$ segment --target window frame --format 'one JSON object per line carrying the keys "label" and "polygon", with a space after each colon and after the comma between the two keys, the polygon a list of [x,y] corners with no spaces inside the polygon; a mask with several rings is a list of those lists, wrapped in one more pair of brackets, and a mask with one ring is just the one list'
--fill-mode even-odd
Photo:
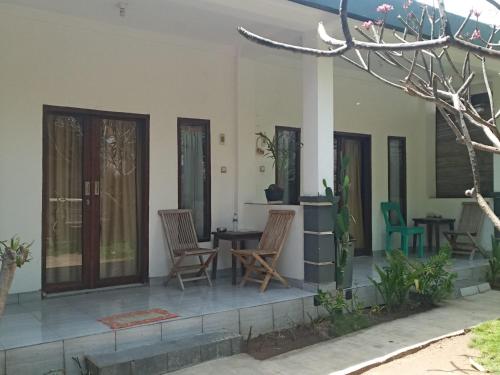
{"label": "window frame", "polygon": [[[283,203],[290,205],[300,205],[301,185],[301,146],[301,127],[281,126],[276,125],[275,128],[275,142],[277,143],[279,139],[279,131],[288,131],[296,133],[296,138],[299,144],[298,149],[296,153],[296,177],[295,183],[297,194],[296,199]],[[275,183],[278,184],[278,178],[279,174],[278,167],[279,163],[275,163]]]}
{"label": "window frame", "polygon": [[204,224],[204,228],[202,236],[198,236],[198,242],[205,242],[210,241],[211,237],[211,143],[210,120],[204,119],[177,117],[177,169],[178,191],[178,208],[181,209],[182,195],[182,184],[181,176],[182,172],[181,155],[181,130],[183,126],[198,126],[205,129],[206,135],[204,145],[204,157],[206,160],[206,175],[203,194],[204,198],[203,220]]}
{"label": "window frame", "polygon": [[387,139],[388,165],[388,201],[391,201],[391,169],[390,165],[391,159],[391,152],[390,148],[391,144],[391,141],[402,141],[402,148],[403,160],[402,167],[400,170],[400,193],[404,191],[404,204],[400,204],[401,212],[406,223],[408,222],[407,213],[407,203],[408,199],[407,192],[407,158],[406,137],[402,136],[388,136]]}

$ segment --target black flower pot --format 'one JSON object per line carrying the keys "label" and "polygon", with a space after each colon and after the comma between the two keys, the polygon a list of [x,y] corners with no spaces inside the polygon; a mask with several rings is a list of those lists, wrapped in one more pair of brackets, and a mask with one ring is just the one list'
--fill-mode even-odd
{"label": "black flower pot", "polygon": [[282,188],[275,184],[271,184],[268,188],[264,190],[265,192],[266,198],[268,202],[281,201],[283,200],[284,191]]}

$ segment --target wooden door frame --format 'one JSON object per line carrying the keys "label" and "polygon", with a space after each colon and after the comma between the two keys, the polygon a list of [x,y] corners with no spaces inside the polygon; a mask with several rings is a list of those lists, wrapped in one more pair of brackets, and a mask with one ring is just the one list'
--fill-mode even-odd
{"label": "wooden door frame", "polygon": [[388,196],[388,202],[390,199],[390,185],[391,179],[390,156],[390,141],[393,140],[403,141],[403,167],[400,173],[400,185],[404,191],[404,204],[401,208],[402,213],[407,225],[408,222],[407,211],[408,204],[407,199],[407,165],[406,142],[406,137],[402,136],[388,136],[387,139],[388,161],[388,188],[387,192]]}
{"label": "wooden door frame", "polygon": [[361,142],[362,156],[361,166],[362,176],[361,193],[363,197],[363,207],[365,239],[366,244],[364,249],[355,249],[355,256],[368,255],[372,255],[373,249],[372,218],[372,157],[371,153],[372,145],[371,134],[334,131],[334,137],[340,137],[340,139],[353,139]]}
{"label": "wooden door frame", "polygon": [[177,171],[178,193],[178,208],[182,208],[181,205],[182,192],[181,187],[181,127],[184,125],[190,125],[199,126],[206,129],[207,135],[205,145],[207,160],[206,171],[208,175],[206,179],[206,185],[204,191],[204,222],[208,229],[208,230],[204,237],[198,238],[198,242],[210,241],[211,223],[211,144],[211,124],[209,119],[177,117]]}
{"label": "wooden door frame", "polygon": [[[43,129],[42,172],[42,211],[41,215],[42,223],[42,293],[48,293],[126,284],[135,283],[147,283],[149,279],[149,194],[150,140],[149,136],[150,118],[149,114],[137,114],[122,112],[114,112],[72,107],[65,107],[49,105],[43,105],[42,125]],[[138,245],[140,253],[138,257],[138,275],[117,278],[99,279],[95,272],[99,273],[99,269],[94,269],[92,276],[90,269],[91,257],[96,254],[82,253],[82,283],[46,284],[46,256],[47,252],[45,239],[48,231],[45,215],[47,211],[48,189],[48,162],[47,152],[48,148],[47,129],[47,116],[54,113],[84,117],[84,127],[88,128],[92,117],[136,120],[141,134],[142,158],[141,162],[142,166],[141,205],[141,212],[139,217],[141,234]],[[99,236],[87,240],[94,242],[93,252],[98,252],[99,248],[95,246],[99,240]],[[98,155],[94,155],[89,158],[91,165],[97,162]],[[88,146],[92,147],[92,142],[98,141],[93,137],[87,137]],[[84,167],[96,170],[94,165]],[[85,153],[85,139],[82,152]],[[89,174],[89,170],[81,172]],[[81,162],[85,164],[85,159]],[[96,206],[91,208],[95,210]]]}

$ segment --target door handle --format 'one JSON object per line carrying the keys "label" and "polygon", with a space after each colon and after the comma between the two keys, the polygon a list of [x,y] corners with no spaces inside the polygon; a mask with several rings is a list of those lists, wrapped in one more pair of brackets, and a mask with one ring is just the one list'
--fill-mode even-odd
{"label": "door handle", "polygon": [[99,181],[95,181],[94,184],[94,194],[95,196],[99,196],[100,194],[100,185]]}
{"label": "door handle", "polygon": [[86,196],[90,196],[91,192],[90,181],[85,181],[84,184],[84,195]]}

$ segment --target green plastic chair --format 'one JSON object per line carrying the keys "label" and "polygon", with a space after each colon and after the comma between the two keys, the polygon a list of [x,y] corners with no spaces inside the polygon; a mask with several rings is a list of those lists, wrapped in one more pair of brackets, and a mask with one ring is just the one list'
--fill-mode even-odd
{"label": "green plastic chair", "polygon": [[[424,257],[424,228],[420,227],[409,227],[407,226],[403,217],[398,203],[390,202],[382,202],[381,206],[386,226],[386,251],[391,251],[392,239],[392,233],[400,233],[401,237],[401,248],[405,255],[408,256],[409,241],[410,237],[415,236],[418,241],[418,257]],[[391,221],[391,212],[395,212],[398,222],[395,226]]]}

